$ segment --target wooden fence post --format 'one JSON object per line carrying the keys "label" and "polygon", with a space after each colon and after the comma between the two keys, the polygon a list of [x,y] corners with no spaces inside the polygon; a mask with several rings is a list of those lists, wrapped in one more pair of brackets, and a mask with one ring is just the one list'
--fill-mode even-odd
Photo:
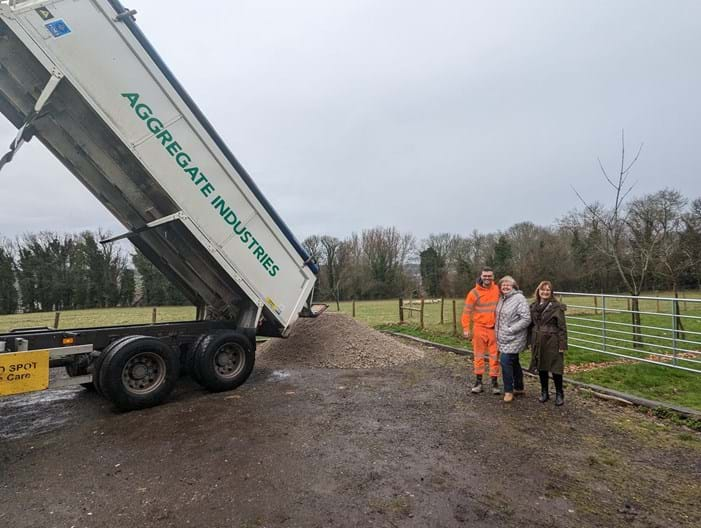
{"label": "wooden fence post", "polygon": [[593,315],[598,315],[598,297],[596,296],[594,296],[594,302],[595,314]]}
{"label": "wooden fence post", "polygon": [[399,319],[400,323],[403,323],[404,321],[403,310],[403,301],[401,297],[399,299]]}
{"label": "wooden fence post", "polygon": [[59,324],[61,312],[56,311],[58,312],[55,313],[54,326],[53,324],[54,329],[58,329],[59,328]]}
{"label": "wooden fence post", "polygon": [[420,327],[422,331],[424,328],[424,299],[422,296],[420,306]]}
{"label": "wooden fence post", "polygon": [[659,313],[660,313],[660,301],[658,296],[656,299],[656,312]]}
{"label": "wooden fence post", "polygon": [[452,299],[452,306],[453,326],[453,335],[457,337],[457,319],[456,304],[456,300]]}
{"label": "wooden fence post", "polygon": [[441,305],[440,322],[441,327],[444,323],[444,299],[442,296],[441,301]]}
{"label": "wooden fence post", "polygon": [[356,316],[356,303],[355,299],[353,299],[352,304],[352,317],[355,318]]}
{"label": "wooden fence post", "polygon": [[157,309],[155,306],[152,311],[152,324],[155,324],[157,321]]}
{"label": "wooden fence post", "polygon": [[631,302],[630,298],[627,298],[627,311],[631,312]]}

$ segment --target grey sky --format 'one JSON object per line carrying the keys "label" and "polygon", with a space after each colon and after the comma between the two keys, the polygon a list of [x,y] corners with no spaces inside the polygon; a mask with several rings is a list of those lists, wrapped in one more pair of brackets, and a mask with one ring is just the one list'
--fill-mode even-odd
{"label": "grey sky", "polygon": [[[342,236],[374,225],[394,225],[421,238],[432,232],[494,231],[527,219],[545,225],[578,205],[572,184],[591,200],[609,197],[595,158],[614,170],[620,154],[620,130],[625,127],[628,150],[646,143],[633,175],[640,195],[669,185],[692,197],[701,196],[701,103],[701,2],[605,1],[508,1],[493,2],[389,0],[282,1],[260,0],[199,2],[128,0],[127,5],[138,10],[137,22],[299,239],[318,232]],[[0,236],[40,230],[121,229],[108,213],[37,141],[30,143],[0,175]],[[16,132],[7,120],[0,118],[0,146],[4,149]]]}

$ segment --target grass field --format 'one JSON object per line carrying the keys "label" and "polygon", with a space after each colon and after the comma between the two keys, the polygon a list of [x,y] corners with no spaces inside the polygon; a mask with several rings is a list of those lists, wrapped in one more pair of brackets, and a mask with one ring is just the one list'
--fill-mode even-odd
{"label": "grass field", "polygon": [[[82,328],[98,326],[136,324],[151,323],[153,307],[139,307],[137,308],[114,308],[66,311],[61,312],[59,324],[59,328]],[[17,314],[0,316],[0,332],[6,332],[12,329],[35,327],[53,327],[55,316],[55,312],[41,312],[43,313]],[[157,322],[177,321],[195,320],[195,308],[191,306],[168,306],[157,308]]]}
{"label": "grass field", "polygon": [[[564,301],[569,307],[567,314],[570,333],[570,349],[565,357],[568,365],[603,364],[599,368],[568,374],[572,378],[649,398],[701,409],[701,374],[688,372],[656,365],[637,363],[605,365],[621,358],[583,349],[581,345],[596,349],[602,345],[601,331],[603,318],[600,303],[596,307],[591,297],[568,297]],[[445,300],[441,325],[441,303],[425,303],[424,330],[419,329],[419,313],[405,312],[405,324],[399,325],[398,299],[375,301],[359,301],[355,303],[356,319],[377,328],[397,331],[468,349],[470,345],[459,335],[453,337],[453,300]],[[662,347],[670,347],[672,336],[671,317],[641,314],[641,325],[662,328],[657,330],[643,329],[646,334],[644,348],[633,351],[615,349],[616,346],[629,346],[620,339],[628,337],[631,330],[630,313],[610,313],[606,315],[607,345],[609,350],[639,357],[672,352]],[[147,323],[152,321],[152,307],[65,311],[61,313],[59,328],[75,328],[110,325]],[[678,342],[678,348],[701,351],[701,318],[701,303],[681,301],[681,313],[688,342]],[[29,327],[53,327],[55,313],[43,313],[0,316],[0,332]],[[193,320],[195,316],[195,308],[187,307],[158,307],[157,322]],[[640,311],[672,313],[671,303],[652,300],[640,300]],[[607,309],[627,310],[625,299],[607,300]],[[460,321],[464,299],[455,299],[458,334],[461,334]],[[352,311],[352,302],[345,302],[340,305],[341,311],[350,315]],[[678,364],[700,368],[701,364],[687,362],[680,358]],[[687,293],[688,298],[701,298],[701,292]],[[529,359],[528,353],[524,353],[522,363],[527,364]],[[328,310],[335,311],[337,307],[333,303]]]}

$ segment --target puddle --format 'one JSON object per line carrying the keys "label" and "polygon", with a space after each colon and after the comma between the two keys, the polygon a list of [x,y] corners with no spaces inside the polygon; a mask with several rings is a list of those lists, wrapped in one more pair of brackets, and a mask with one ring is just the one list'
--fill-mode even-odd
{"label": "puddle", "polygon": [[74,400],[82,391],[81,387],[74,388],[49,390],[7,397],[0,399],[0,439],[16,439],[50,431],[58,428],[65,424],[76,413],[64,403]]}
{"label": "puddle", "polygon": [[270,381],[279,381],[287,379],[290,377],[290,373],[288,371],[282,370],[274,370],[270,375],[268,379]]}

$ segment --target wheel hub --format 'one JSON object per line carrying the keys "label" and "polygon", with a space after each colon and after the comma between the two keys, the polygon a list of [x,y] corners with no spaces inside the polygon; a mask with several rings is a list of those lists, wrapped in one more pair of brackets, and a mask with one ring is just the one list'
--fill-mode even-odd
{"label": "wheel hub", "polygon": [[216,352],[214,359],[216,374],[222,377],[227,378],[236,376],[244,367],[244,359],[243,352],[239,346],[234,344],[225,344]]}
{"label": "wheel hub", "polygon": [[125,388],[130,392],[136,394],[147,394],[157,389],[164,382],[166,373],[166,367],[163,358],[157,354],[152,352],[141,352],[128,360],[123,369],[122,374],[122,381]]}

